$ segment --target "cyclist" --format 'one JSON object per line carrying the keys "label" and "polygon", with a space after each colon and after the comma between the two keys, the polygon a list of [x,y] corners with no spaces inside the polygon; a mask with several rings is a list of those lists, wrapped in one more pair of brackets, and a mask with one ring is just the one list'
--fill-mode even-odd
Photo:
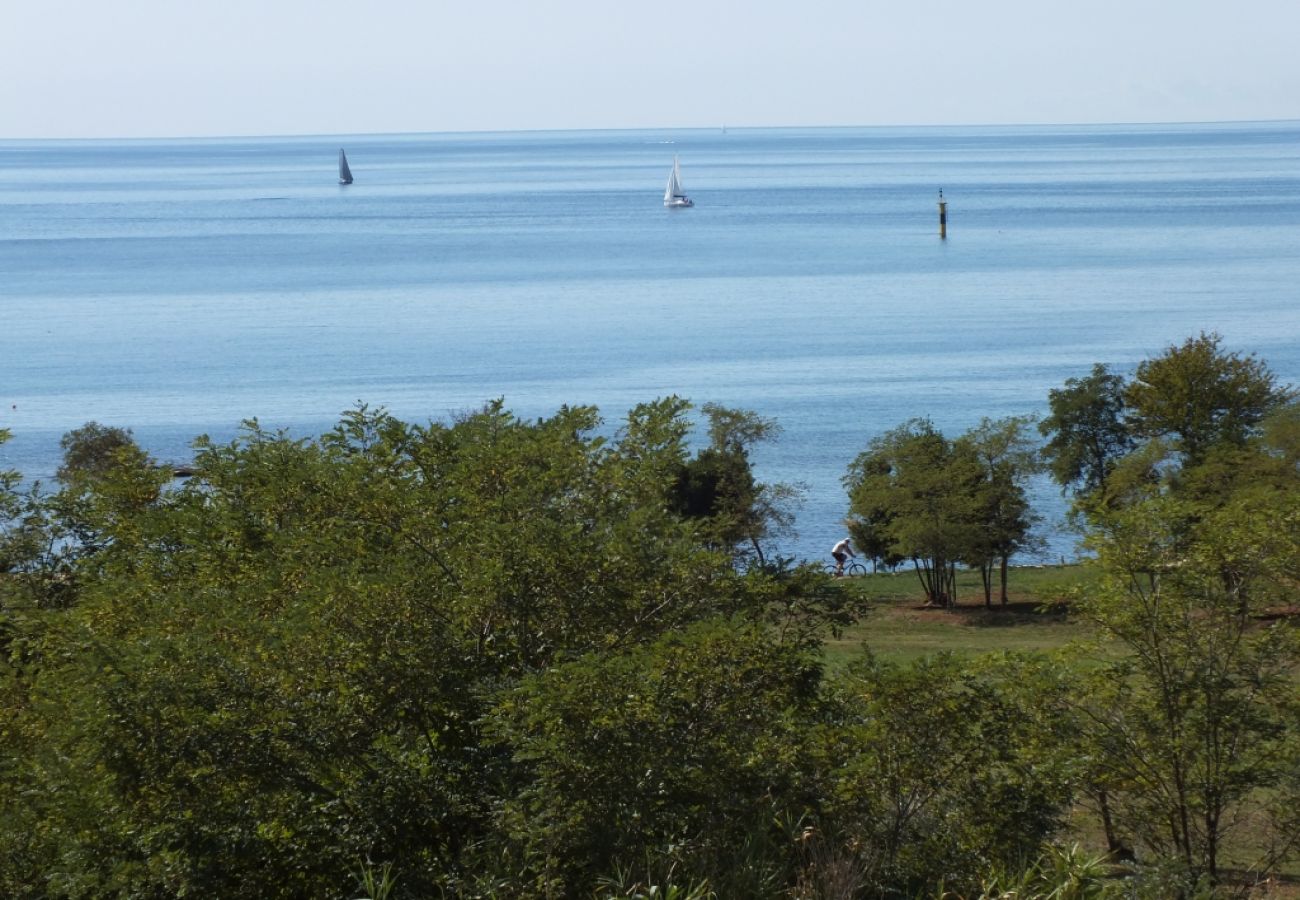
{"label": "cyclist", "polygon": [[835,569],[835,575],[840,576],[844,575],[844,566],[848,558],[852,557],[856,558],[856,554],[852,550],[849,537],[845,537],[844,539],[835,544],[831,551],[831,553],[836,562]]}

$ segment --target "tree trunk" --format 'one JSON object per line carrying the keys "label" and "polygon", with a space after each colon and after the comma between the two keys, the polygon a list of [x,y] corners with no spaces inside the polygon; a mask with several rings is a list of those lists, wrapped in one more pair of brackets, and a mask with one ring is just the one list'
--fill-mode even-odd
{"label": "tree trunk", "polygon": [[916,557],[912,559],[914,568],[922,587],[928,603],[934,603],[934,590],[933,579],[928,576],[928,568]]}
{"label": "tree trunk", "polygon": [[1134,858],[1133,850],[1119,837],[1114,825],[1109,805],[1107,790],[1099,789],[1096,795],[1099,813],[1101,817],[1104,834],[1112,860],[1118,862],[1131,862]]}

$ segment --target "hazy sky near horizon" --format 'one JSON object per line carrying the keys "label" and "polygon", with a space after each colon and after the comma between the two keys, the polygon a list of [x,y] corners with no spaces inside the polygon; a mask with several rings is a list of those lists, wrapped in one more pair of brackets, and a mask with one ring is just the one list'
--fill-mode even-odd
{"label": "hazy sky near horizon", "polygon": [[798,3],[769,0],[456,0],[13,0],[0,30],[0,138],[321,134],[590,128],[1221,121],[1300,118],[1300,0],[808,0]]}

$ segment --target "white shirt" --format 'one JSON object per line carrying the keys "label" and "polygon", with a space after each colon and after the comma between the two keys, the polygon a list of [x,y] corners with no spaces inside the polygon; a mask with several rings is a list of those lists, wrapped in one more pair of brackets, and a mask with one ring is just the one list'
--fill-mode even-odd
{"label": "white shirt", "polygon": [[832,555],[842,553],[852,556],[856,555],[852,551],[849,539],[844,539],[835,545],[832,550]]}

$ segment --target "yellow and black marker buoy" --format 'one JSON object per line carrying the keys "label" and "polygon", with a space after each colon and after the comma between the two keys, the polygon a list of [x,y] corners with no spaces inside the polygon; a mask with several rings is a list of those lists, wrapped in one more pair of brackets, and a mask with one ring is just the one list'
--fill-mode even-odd
{"label": "yellow and black marker buoy", "polygon": [[940,189],[938,202],[939,216],[939,235],[941,239],[946,239],[946,208],[947,204],[943,195],[942,189]]}

